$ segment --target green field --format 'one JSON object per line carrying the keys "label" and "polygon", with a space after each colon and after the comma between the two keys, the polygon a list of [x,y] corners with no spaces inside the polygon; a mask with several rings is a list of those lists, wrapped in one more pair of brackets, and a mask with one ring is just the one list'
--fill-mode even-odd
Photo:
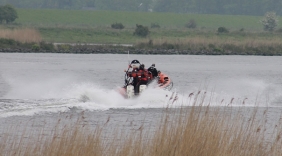
{"label": "green field", "polygon": [[[221,26],[231,29],[237,30],[243,28],[246,30],[255,30],[259,31],[262,30],[262,26],[258,21],[263,17],[257,16],[243,16],[221,15],[192,14],[161,13],[139,12],[127,12],[105,11],[93,11],[71,10],[53,10],[43,9],[39,10],[33,9],[17,9],[19,17],[16,22],[27,26],[44,27],[109,27],[112,23],[116,22],[120,22],[125,25],[126,28],[133,28],[136,24],[140,24],[150,26],[151,23],[157,23],[163,28],[175,29],[184,28],[184,25],[191,19],[195,20],[199,29],[216,29]],[[282,23],[280,19],[280,26]]]}
{"label": "green field", "polygon": [[[48,42],[81,42],[104,43],[136,43],[145,39],[133,35],[134,29],[136,24],[140,24],[149,27],[151,34],[146,38],[155,39],[160,39],[169,40],[182,39],[195,36],[207,37],[211,37],[215,35],[218,27],[225,27],[233,32],[238,32],[240,29],[244,29],[244,31],[253,33],[262,32],[262,25],[258,22],[264,17],[256,16],[243,16],[221,15],[191,14],[161,13],[139,12],[128,12],[106,11],[94,11],[72,10],[32,9],[17,9],[19,17],[15,22],[19,25],[25,27],[32,27],[39,30],[44,40]],[[192,19],[196,20],[197,29],[191,29],[185,28],[185,24]],[[122,30],[113,30],[110,25],[116,22],[122,23],[126,28]],[[156,23],[160,25],[161,29],[151,29],[150,27],[151,23]],[[280,20],[280,25],[282,25],[282,20]],[[242,38],[239,34],[239,40]],[[234,37],[234,33],[230,36]],[[254,37],[258,37],[257,33]]]}

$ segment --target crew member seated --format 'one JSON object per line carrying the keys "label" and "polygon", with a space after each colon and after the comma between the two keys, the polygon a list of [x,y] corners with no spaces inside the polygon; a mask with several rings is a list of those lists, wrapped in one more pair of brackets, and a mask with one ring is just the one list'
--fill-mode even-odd
{"label": "crew member seated", "polygon": [[141,64],[137,70],[137,68],[132,70],[131,72],[128,72],[128,76],[133,78],[132,85],[134,86],[134,90],[135,94],[138,94],[139,93],[139,89],[140,85],[147,85],[148,83],[148,79],[149,75],[148,70],[147,71],[144,67],[144,64]]}
{"label": "crew member seated", "polygon": [[148,69],[148,71],[152,74],[153,78],[157,77],[158,76],[158,72],[156,68],[155,69],[155,64],[152,64]]}
{"label": "crew member seated", "polygon": [[131,68],[132,66],[132,71],[130,72],[128,76],[131,77],[133,77],[132,83],[130,83],[134,86],[135,94],[136,92],[136,88],[138,87],[136,87],[139,80],[137,76],[137,71],[138,73],[141,64],[140,63],[138,60],[133,60],[130,65]]}

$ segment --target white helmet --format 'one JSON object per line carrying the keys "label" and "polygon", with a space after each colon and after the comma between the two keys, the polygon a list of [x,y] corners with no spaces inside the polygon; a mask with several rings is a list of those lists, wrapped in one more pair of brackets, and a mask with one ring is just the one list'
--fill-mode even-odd
{"label": "white helmet", "polygon": [[139,68],[140,66],[140,62],[137,60],[133,60],[131,63],[132,68]]}

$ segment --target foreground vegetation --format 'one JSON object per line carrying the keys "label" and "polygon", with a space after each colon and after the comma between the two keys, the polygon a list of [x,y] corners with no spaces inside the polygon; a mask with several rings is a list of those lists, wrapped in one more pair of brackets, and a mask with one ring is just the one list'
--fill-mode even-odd
{"label": "foreground vegetation", "polygon": [[159,155],[163,156],[176,155],[174,156],[193,155],[201,156],[203,155],[216,156],[220,155],[229,156],[259,155],[260,156],[274,156],[282,154],[281,126],[281,122],[277,123],[274,127],[267,125],[267,108],[262,112],[259,113],[256,108],[252,108],[250,112],[247,107],[237,108],[232,108],[232,106],[215,107],[205,106],[202,100],[197,101],[192,107],[184,107],[179,109],[173,108],[164,109],[160,124],[153,127],[145,127],[142,124],[138,129],[134,129],[130,131],[126,130],[121,127],[111,127],[107,125],[111,119],[110,117],[104,124],[98,125],[93,129],[87,126],[82,113],[80,118],[74,123],[70,123],[66,125],[60,125],[60,119],[58,119],[58,123],[53,129],[51,135],[46,137],[46,129],[44,128],[35,134],[27,132],[18,137],[2,134],[0,144],[0,152],[4,155],[46,155],[75,156],[102,155],[141,156],[146,155],[155,156]]}

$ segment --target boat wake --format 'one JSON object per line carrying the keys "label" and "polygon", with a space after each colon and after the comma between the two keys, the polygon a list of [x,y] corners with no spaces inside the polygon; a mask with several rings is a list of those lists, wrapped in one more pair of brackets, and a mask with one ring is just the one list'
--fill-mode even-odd
{"label": "boat wake", "polygon": [[[45,88],[45,93],[43,90],[46,85],[42,85],[41,87],[37,87],[38,90],[26,90],[25,88],[15,88],[10,91],[4,98],[0,99],[0,117],[4,117],[28,115],[29,116],[40,114],[66,112],[75,110],[82,111],[80,110],[93,111],[103,111],[111,109],[131,109],[154,108],[177,107],[197,105],[224,106],[257,106],[258,103],[256,98],[238,97],[222,94],[224,93],[216,93],[213,91],[209,91],[202,89],[196,89],[188,91],[185,93],[180,93],[176,90],[169,91],[156,88],[149,87],[138,97],[131,99],[126,99],[115,89],[109,89],[99,85],[91,83],[80,83],[82,84],[77,84],[61,86],[56,89],[54,87],[50,90]],[[276,100],[280,100],[278,103],[282,101],[282,97],[279,93],[272,97]],[[272,90],[272,92],[277,92],[274,87],[269,86],[268,90]],[[40,94],[37,93],[40,89]],[[264,106],[266,106],[264,102]]]}
{"label": "boat wake", "polygon": [[[66,112],[76,110],[98,111],[102,111],[112,109],[127,109],[150,108],[158,108],[165,107],[167,104],[169,91],[158,90],[151,88],[147,90],[140,96],[134,99],[124,99],[124,97],[118,93],[116,89],[107,89],[95,84],[87,83],[83,83],[81,84],[75,84],[61,88],[56,90],[55,91],[53,87],[51,93],[47,88],[44,93],[39,86],[38,90],[30,90],[28,91],[23,88],[14,88],[17,90],[12,90],[0,100],[0,117],[5,117],[27,115],[33,115],[45,113],[49,113]],[[39,89],[41,94],[37,94]],[[41,86],[45,88],[45,85]]]}

